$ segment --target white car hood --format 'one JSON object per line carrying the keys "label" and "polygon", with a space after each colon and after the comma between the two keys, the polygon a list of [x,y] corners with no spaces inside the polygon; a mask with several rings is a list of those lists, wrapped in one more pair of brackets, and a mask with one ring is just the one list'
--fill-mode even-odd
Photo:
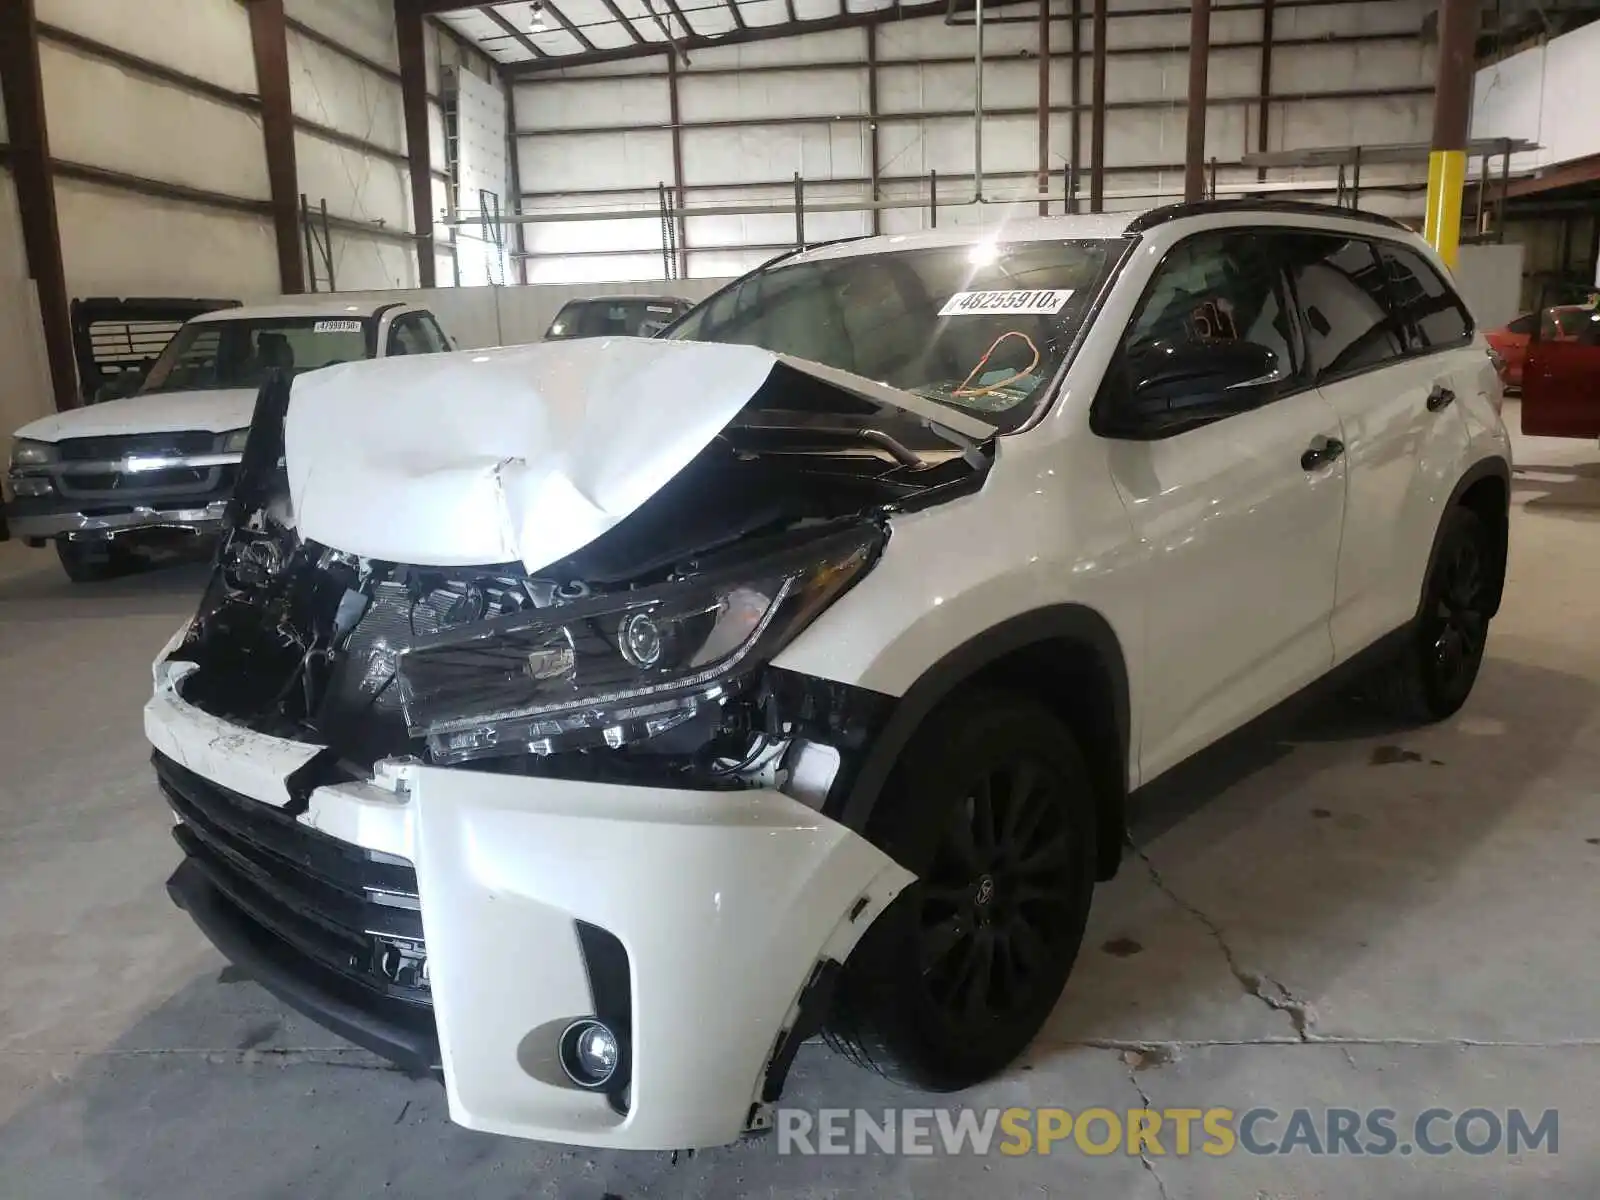
{"label": "white car hood", "polygon": [[687,465],[741,410],[780,362],[861,396],[924,416],[956,434],[981,440],[993,431],[983,422],[907,393],[834,369],[749,346],[621,338],[550,342],[492,350],[381,359],[323,369],[295,380],[285,424],[285,453],[295,524],[304,537],[361,556],[420,565],[454,566],[518,561],[535,572],[584,547],[633,512]]}
{"label": "white car hood", "polygon": [[224,389],[156,393],[119,399],[58,413],[29,423],[16,431],[15,438],[51,442],[70,438],[196,430],[224,433],[250,425],[257,393],[256,389]]}

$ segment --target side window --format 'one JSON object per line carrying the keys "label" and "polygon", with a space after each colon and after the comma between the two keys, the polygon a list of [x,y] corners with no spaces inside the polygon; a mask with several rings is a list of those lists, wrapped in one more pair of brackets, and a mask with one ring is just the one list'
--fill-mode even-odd
{"label": "side window", "polygon": [[1195,236],[1179,244],[1165,257],[1150,284],[1142,306],[1124,338],[1124,354],[1135,355],[1159,342],[1201,343],[1243,341],[1264,346],[1276,355],[1286,377],[1278,390],[1293,388],[1300,367],[1275,238],[1263,237],[1260,231],[1231,230]]}
{"label": "side window", "polygon": [[1401,357],[1405,353],[1398,324],[1386,306],[1382,269],[1369,242],[1332,235],[1303,233],[1284,238],[1291,277],[1302,318],[1314,376],[1321,381],[1359,372]]}
{"label": "side window", "polygon": [[448,344],[432,317],[423,313],[408,313],[395,318],[391,326],[387,354],[392,355],[412,355],[438,353],[448,350]]}
{"label": "side window", "polygon": [[1518,317],[1507,324],[1506,332],[1517,335],[1531,336],[1538,326],[1539,319],[1537,314],[1529,313]]}
{"label": "side window", "polygon": [[1472,338],[1472,322],[1463,302],[1437,270],[1420,255],[1409,248],[1381,241],[1378,247],[1391,304],[1402,320],[1409,351],[1419,353],[1466,344]]}

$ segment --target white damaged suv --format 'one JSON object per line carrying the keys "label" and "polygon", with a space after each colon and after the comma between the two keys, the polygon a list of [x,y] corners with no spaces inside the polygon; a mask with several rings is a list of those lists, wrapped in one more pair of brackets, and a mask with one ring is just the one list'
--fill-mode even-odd
{"label": "white damaged suv", "polygon": [[1452,714],[1472,689],[1505,570],[1510,464],[1494,365],[1447,273],[1420,238],[1378,217],[1290,203],[1216,202],[1131,214],[1044,219],[825,245],[771,262],[697,306],[660,340],[600,339],[337,366],[261,391],[215,574],[196,616],[159,657],[144,722],[185,857],[168,889],[219,948],[285,1002],[417,1073],[442,1075],[453,1119],[476,1130],[597,1146],[676,1149],[724,1143],[765,1126],[800,1042],[820,1030],[853,1057],[916,1086],[954,1090],[1001,1071],[1035,1036],[1068,979],[1096,883],[1117,868],[1130,793],[1266,710],[1337,671],[1361,671],[1374,695],[1419,720]]}

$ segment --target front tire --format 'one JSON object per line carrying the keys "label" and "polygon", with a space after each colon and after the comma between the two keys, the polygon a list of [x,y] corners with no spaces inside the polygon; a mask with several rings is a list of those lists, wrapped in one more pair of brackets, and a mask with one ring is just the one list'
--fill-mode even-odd
{"label": "front tire", "polygon": [[1368,698],[1398,719],[1418,723],[1440,722],[1458,711],[1471,693],[1483,659],[1493,607],[1497,562],[1494,543],[1483,520],[1468,508],[1454,507],[1445,516],[1436,552],[1425,586],[1421,610],[1403,651],[1373,675],[1366,690]]}
{"label": "front tire", "polygon": [[1060,997],[1083,936],[1096,876],[1095,802],[1090,777],[1073,733],[1040,703],[1010,693],[974,690],[935,713],[909,744],[869,824],[867,836],[918,877],[874,923],[847,962],[829,1030],[829,1042],[851,1059],[910,1086],[941,1091],[962,1089],[998,1073],[1030,1044]]}

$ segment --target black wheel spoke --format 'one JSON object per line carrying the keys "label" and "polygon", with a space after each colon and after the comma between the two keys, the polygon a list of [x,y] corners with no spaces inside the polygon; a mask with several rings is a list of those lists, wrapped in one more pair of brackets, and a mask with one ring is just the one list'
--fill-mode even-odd
{"label": "black wheel spoke", "polygon": [[1025,839],[1026,835],[1022,830],[1022,822],[1025,814],[1032,814],[1039,785],[1039,773],[1035,763],[1025,759],[1020,762],[1009,777],[1006,810],[1001,829],[1001,837],[1006,843]]}
{"label": "black wheel spoke", "polygon": [[1066,831],[1059,831],[1049,838],[1030,845],[1023,854],[1016,859],[1012,866],[1013,873],[1020,876],[1029,876],[1056,871],[1060,868],[1070,844],[1070,839]]}
{"label": "black wheel spoke", "polygon": [[972,952],[965,965],[961,986],[961,1009],[964,1016],[969,1019],[981,1017],[989,1006],[992,987],[994,956],[994,940],[992,935],[985,934],[971,940]]}
{"label": "black wheel spoke", "polygon": [[985,777],[974,788],[972,798],[972,815],[971,824],[976,847],[985,862],[992,856],[998,841],[998,830],[991,777]]}
{"label": "black wheel spoke", "polygon": [[963,914],[957,913],[934,925],[923,928],[921,944],[923,969],[925,974],[944,961],[956,947],[963,937],[970,933],[970,925]]}

